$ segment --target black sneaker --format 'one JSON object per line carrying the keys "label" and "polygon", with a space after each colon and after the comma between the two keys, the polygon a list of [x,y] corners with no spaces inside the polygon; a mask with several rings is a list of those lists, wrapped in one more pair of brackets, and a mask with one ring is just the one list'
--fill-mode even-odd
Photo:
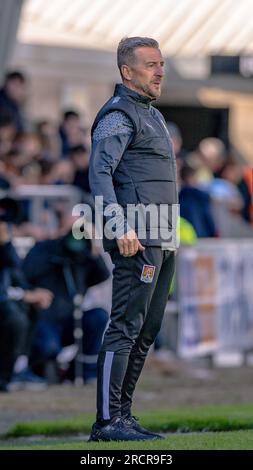
{"label": "black sneaker", "polygon": [[145,435],[150,436],[151,439],[164,439],[164,437],[159,434],[155,433],[152,432],[142,427],[138,422],[138,418],[131,415],[127,415],[129,416],[122,417],[122,419],[127,427],[140,433]]}
{"label": "black sneaker", "polygon": [[109,441],[135,441],[152,440],[157,439],[149,435],[140,433],[126,425],[123,419],[119,417],[115,417],[117,418],[112,419],[110,423],[104,426],[99,425],[101,424],[95,423],[93,424],[91,434],[88,442]]}

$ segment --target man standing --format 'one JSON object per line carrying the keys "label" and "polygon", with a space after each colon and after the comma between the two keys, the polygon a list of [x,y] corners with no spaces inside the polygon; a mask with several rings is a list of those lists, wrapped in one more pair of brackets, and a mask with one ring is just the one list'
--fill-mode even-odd
{"label": "man standing", "polygon": [[[148,351],[160,328],[168,296],[169,287],[173,276],[175,251],[172,241],[171,232],[173,228],[173,205],[177,205],[176,167],[171,140],[162,114],[150,104],[161,94],[161,84],[164,74],[164,62],[156,40],[149,38],[134,37],[122,39],[118,47],[118,65],[123,83],[116,86],[114,95],[99,111],[92,128],[92,150],[89,174],[90,185],[93,196],[103,196],[105,220],[107,228],[104,232],[104,248],[109,252],[114,264],[111,320],[105,334],[98,361],[97,420],[92,429],[90,440],[95,441],[120,440],[118,441],[156,439],[162,437],[141,427],[131,413],[132,397]],[[138,215],[138,235],[136,232],[133,218],[127,217],[129,207],[140,209]],[[155,210],[144,224],[139,222],[143,220],[143,212],[152,205]],[[108,227],[113,218],[115,225],[114,238],[108,235]],[[117,203],[123,210],[107,211],[107,207],[116,207]]]}

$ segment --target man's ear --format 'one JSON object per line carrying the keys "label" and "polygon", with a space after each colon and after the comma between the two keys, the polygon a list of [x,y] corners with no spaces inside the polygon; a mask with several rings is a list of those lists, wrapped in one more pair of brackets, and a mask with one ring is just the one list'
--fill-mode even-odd
{"label": "man's ear", "polygon": [[130,81],[132,78],[132,72],[131,68],[127,65],[125,65],[125,64],[121,66],[121,73],[124,79],[128,81]]}

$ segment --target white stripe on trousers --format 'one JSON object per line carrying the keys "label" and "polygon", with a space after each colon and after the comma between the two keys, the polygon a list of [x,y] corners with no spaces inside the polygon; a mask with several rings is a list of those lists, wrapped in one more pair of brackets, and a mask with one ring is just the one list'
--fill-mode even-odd
{"label": "white stripe on trousers", "polygon": [[105,355],[105,359],[103,369],[103,419],[108,420],[110,419],[109,401],[110,381],[111,371],[114,353],[114,352],[107,351]]}

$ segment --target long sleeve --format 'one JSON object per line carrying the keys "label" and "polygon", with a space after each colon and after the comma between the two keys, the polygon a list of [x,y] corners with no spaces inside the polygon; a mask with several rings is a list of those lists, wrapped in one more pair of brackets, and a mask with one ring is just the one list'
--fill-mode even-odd
{"label": "long sleeve", "polygon": [[[113,182],[113,174],[133,136],[134,129],[131,121],[124,112],[114,111],[102,118],[99,122],[93,134],[92,147],[89,171],[89,180],[90,186],[93,196],[103,196],[103,204],[104,208],[110,204],[117,204],[117,200],[114,189]],[[117,227],[119,234],[129,230],[126,220],[117,214]]]}

